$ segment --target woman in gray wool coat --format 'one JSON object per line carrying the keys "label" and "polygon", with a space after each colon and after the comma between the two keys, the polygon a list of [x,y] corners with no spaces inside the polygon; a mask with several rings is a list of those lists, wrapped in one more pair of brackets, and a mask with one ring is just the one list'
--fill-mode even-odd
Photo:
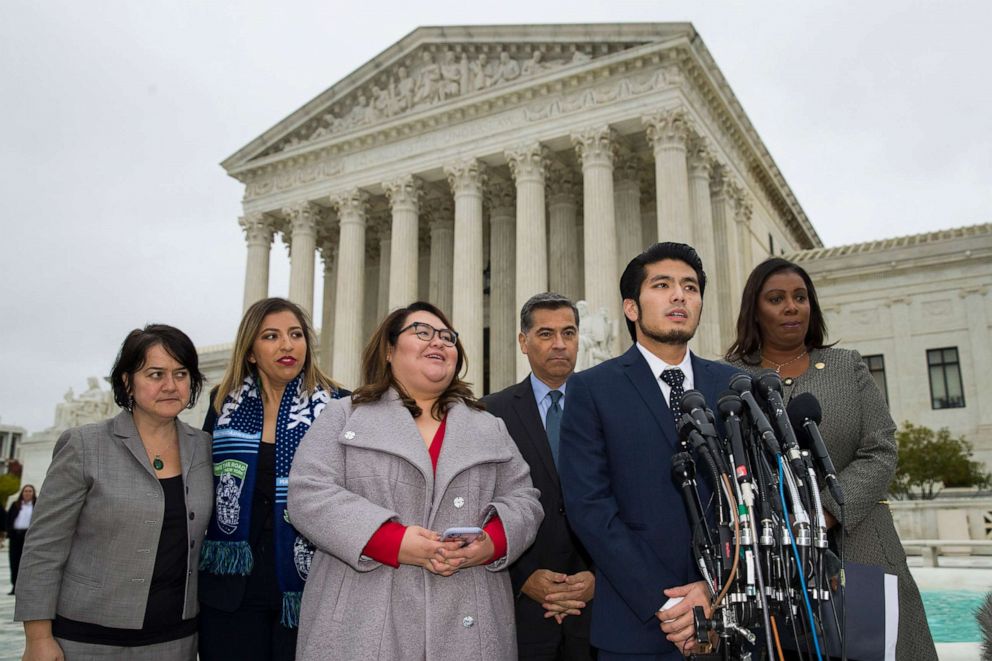
{"label": "woman in gray wool coat", "polygon": [[[432,305],[419,302],[388,314],[370,340],[363,354],[363,383],[350,399],[334,400],[301,442],[290,473],[288,511],[295,527],[317,546],[302,601],[297,660],[415,660],[514,659],[516,654],[512,593],[506,568],[533,542],[543,514],[529,471],[501,420],[482,411],[467,384],[457,378],[465,363],[464,351],[444,314]],[[472,542],[442,541],[440,533],[450,527],[480,526],[485,532]]]}
{"label": "woman in gray wool coat", "polygon": [[819,427],[846,497],[843,519],[839,506],[827,490],[820,491],[832,546],[835,550],[839,531],[844,528],[846,560],[876,566],[897,577],[899,617],[895,656],[899,661],[936,661],[937,656],[918,589],[907,566],[906,557],[885,498],[897,465],[897,449],[894,438],[895,426],[883,397],[858,352],[826,346],[826,326],[812,281],[805,269],[782,258],[771,258],[758,265],[750,275],[744,289],[737,325],[737,336],[726,357],[731,364],[752,373],[773,369],[783,378],[785,403],[799,393],[812,393],[822,406],[823,418]]}

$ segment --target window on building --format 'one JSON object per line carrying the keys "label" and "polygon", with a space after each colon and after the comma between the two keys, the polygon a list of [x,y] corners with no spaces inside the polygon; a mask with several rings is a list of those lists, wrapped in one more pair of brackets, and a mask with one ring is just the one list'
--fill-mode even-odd
{"label": "window on building", "polygon": [[965,402],[957,347],[927,350],[927,357],[932,409],[958,408],[965,407]]}
{"label": "window on building", "polygon": [[886,401],[888,403],[887,385],[885,371],[884,357],[881,353],[877,355],[864,355],[863,359],[868,368],[871,375]]}

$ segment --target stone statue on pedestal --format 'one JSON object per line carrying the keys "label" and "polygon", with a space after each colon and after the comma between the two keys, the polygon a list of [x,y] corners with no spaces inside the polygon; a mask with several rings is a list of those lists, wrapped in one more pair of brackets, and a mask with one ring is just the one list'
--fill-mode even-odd
{"label": "stone statue on pedestal", "polygon": [[609,318],[606,308],[600,308],[598,313],[590,313],[587,302],[581,299],[576,305],[580,318],[579,348],[576,366],[577,371],[587,369],[613,357],[612,349],[616,335],[616,323]]}

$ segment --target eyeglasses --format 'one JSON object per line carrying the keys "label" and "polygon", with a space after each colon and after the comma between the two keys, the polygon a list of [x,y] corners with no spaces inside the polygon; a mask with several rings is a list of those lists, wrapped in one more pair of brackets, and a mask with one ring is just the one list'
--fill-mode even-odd
{"label": "eyeglasses", "polygon": [[457,344],[458,333],[450,329],[445,328],[441,329],[435,328],[429,324],[422,322],[414,322],[409,325],[401,329],[397,334],[398,335],[410,329],[414,329],[414,334],[421,340],[425,342],[431,342],[436,334],[445,346],[453,347]]}

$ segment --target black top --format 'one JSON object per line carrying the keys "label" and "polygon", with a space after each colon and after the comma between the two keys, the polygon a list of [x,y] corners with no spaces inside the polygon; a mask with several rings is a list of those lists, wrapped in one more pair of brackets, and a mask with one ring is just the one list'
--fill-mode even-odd
{"label": "black top", "polygon": [[166,642],[186,637],[196,632],[196,619],[183,620],[188,551],[187,513],[182,475],[159,480],[165,496],[165,504],[162,525],[142,628],[137,630],[109,627],[73,620],[57,615],[53,623],[53,636],[84,643],[132,647]]}

